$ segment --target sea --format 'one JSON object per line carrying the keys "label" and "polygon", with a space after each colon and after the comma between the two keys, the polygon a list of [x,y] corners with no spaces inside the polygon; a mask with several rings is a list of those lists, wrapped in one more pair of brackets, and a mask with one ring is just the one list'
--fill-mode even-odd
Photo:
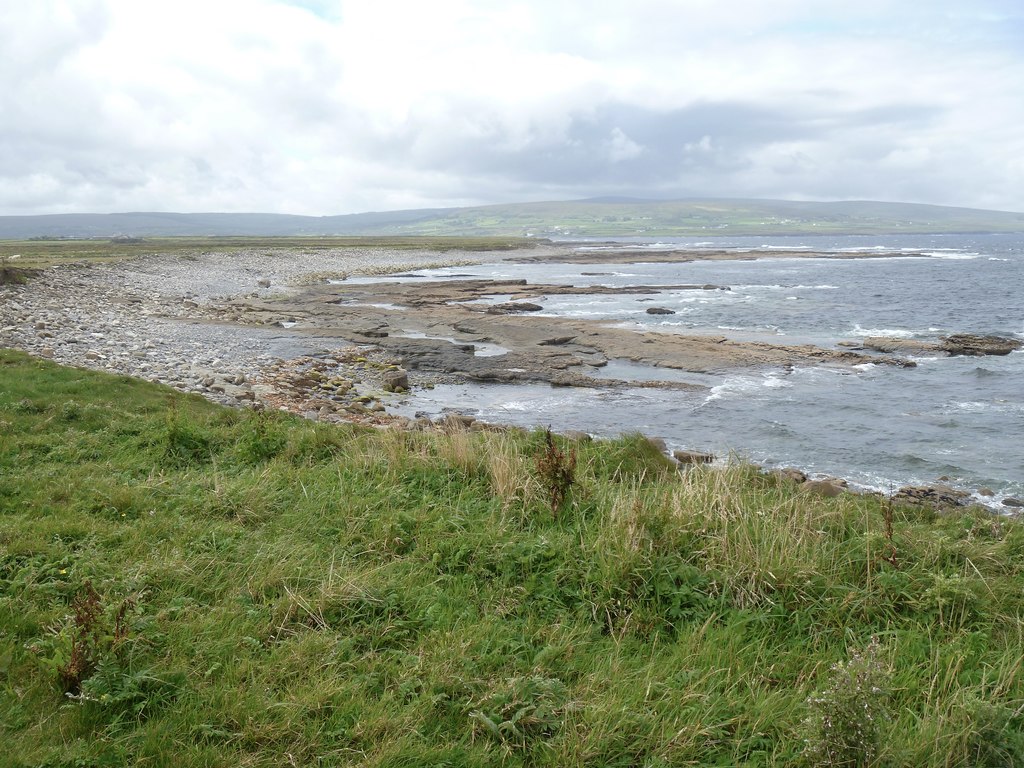
{"label": "sea", "polygon": [[[393,412],[437,416],[452,408],[488,421],[558,430],[581,430],[602,437],[638,432],[664,439],[670,448],[700,450],[769,467],[798,467],[813,476],[843,477],[856,487],[888,492],[906,485],[942,482],[974,493],[978,501],[1000,510],[1005,497],[1024,498],[1024,350],[1005,356],[968,357],[916,356],[914,369],[876,364],[848,367],[814,366],[711,373],[673,372],[616,359],[588,374],[635,380],[678,380],[705,386],[699,390],[554,388],[544,385],[444,385],[417,393]],[[967,332],[1024,338],[1024,234],[838,236],[628,239],[575,243],[576,250],[597,255],[604,249],[656,250],[735,251],[758,256],[756,260],[613,264],[495,262],[468,268],[422,270],[417,279],[524,279],[531,283],[605,286],[664,285],[667,289],[653,296],[629,294],[553,295],[537,299],[544,315],[590,319],[639,331],[725,336],[736,339],[835,347],[839,342],[877,336],[933,340],[949,334]],[[671,290],[677,284],[728,285],[729,291]],[[849,258],[786,257],[792,251],[838,254]],[[651,305],[672,309],[675,315],[648,315]]]}

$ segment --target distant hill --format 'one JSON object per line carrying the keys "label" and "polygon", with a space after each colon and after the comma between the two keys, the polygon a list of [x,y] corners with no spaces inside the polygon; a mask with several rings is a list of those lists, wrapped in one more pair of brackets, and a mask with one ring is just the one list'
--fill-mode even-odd
{"label": "distant hill", "polygon": [[610,197],[576,201],[525,203],[457,208],[408,210],[319,217],[252,213],[162,213],[68,214],[0,217],[0,239],[197,236],[466,235],[529,235],[542,237],[685,236],[800,234],[848,234],[1024,232],[1024,213],[916,204],[863,201],[833,202],[803,202],[750,199],[689,199],[666,201]]}

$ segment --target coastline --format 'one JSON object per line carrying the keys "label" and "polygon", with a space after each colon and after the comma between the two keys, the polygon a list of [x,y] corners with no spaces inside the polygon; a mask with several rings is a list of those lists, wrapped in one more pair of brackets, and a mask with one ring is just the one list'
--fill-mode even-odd
{"label": "coastline", "polygon": [[[543,245],[526,252],[447,252],[377,248],[288,252],[272,249],[236,253],[156,254],[114,264],[64,265],[46,270],[25,286],[7,286],[0,326],[0,343],[63,363],[157,381],[225,404],[286,410],[324,421],[350,421],[399,428],[424,428],[423,422],[387,413],[388,391],[428,388],[440,383],[537,383],[568,387],[703,389],[704,385],[680,380],[680,373],[717,373],[799,365],[849,366],[884,363],[901,366],[914,364],[881,349],[839,349],[733,341],[723,336],[640,333],[595,322],[531,316],[529,298],[567,291],[565,287],[464,280],[440,283],[421,281],[348,282],[348,275],[384,275],[428,267],[468,265],[493,260],[566,260],[573,252],[566,247]],[[664,378],[644,381],[592,375],[610,362],[622,360],[665,373]],[[707,254],[675,251],[674,260],[698,260]],[[960,489],[948,489],[944,500],[966,500]],[[694,290],[728,290],[728,286],[676,286]],[[772,251],[753,258],[789,258],[788,253]],[[497,304],[485,301],[498,290],[507,301]],[[750,253],[734,253],[734,260],[750,259]],[[636,255],[619,250],[618,259]],[[800,251],[801,258],[822,255]]]}

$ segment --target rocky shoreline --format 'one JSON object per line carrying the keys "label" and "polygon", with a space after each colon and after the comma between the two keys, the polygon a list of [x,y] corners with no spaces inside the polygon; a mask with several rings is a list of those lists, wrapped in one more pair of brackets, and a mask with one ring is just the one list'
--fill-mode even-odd
{"label": "rocky shoreline", "polygon": [[[388,414],[384,403],[396,393],[444,382],[548,383],[554,386],[695,388],[703,386],[678,379],[679,372],[712,373],[761,367],[878,363],[913,366],[905,356],[929,351],[894,340],[869,339],[838,349],[734,341],[720,336],[643,333],[584,321],[536,316],[535,298],[574,290],[592,292],[596,289],[481,280],[349,282],[347,276],[392,274],[431,266],[469,264],[498,259],[566,259],[574,253],[566,248],[539,246],[526,252],[447,252],[377,248],[294,251],[267,249],[230,253],[154,254],[118,263],[66,264],[41,271],[25,284],[0,285],[0,346],[19,349],[57,362],[155,381],[229,405],[281,409],[324,421],[349,421],[400,428],[423,428],[435,425]],[[663,380],[638,382],[593,375],[610,360],[625,360],[666,372]],[[940,485],[930,489],[902,489],[903,499],[939,506],[967,504],[972,496]],[[932,347],[949,354],[1005,354],[1002,347],[984,337],[960,338]],[[811,493],[843,492],[844,483],[801,479]],[[440,428],[494,428],[450,413]],[[728,290],[728,285],[675,286],[675,290]],[[700,454],[683,453],[680,464],[704,462]],[[633,286],[630,292],[655,294],[664,287]]]}

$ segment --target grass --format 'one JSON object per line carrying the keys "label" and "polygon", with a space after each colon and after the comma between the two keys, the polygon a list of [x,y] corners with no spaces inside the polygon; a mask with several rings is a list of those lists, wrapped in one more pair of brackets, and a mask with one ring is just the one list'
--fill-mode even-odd
{"label": "grass", "polygon": [[108,239],[44,240],[0,240],[0,259],[6,260],[13,256],[19,256],[18,266],[24,268],[43,268],[62,263],[116,261],[155,253],[193,255],[205,252],[229,253],[257,249],[273,249],[313,251],[374,247],[396,249],[427,249],[441,252],[507,250],[528,247],[536,243],[527,239],[507,236],[454,237],[444,235],[408,236],[389,236],[313,237],[157,237],[128,242]]}
{"label": "grass", "polygon": [[[576,766],[774,765],[1009,766],[1024,760],[1024,526],[977,510],[941,515],[864,497],[819,498],[751,466],[676,471],[642,436],[592,443],[548,442],[544,432],[421,434],[321,425],[281,415],[230,410],[144,382],[62,367],[0,350],[0,728],[5,766],[527,765]],[[554,451],[576,458],[555,515],[540,462]]]}

